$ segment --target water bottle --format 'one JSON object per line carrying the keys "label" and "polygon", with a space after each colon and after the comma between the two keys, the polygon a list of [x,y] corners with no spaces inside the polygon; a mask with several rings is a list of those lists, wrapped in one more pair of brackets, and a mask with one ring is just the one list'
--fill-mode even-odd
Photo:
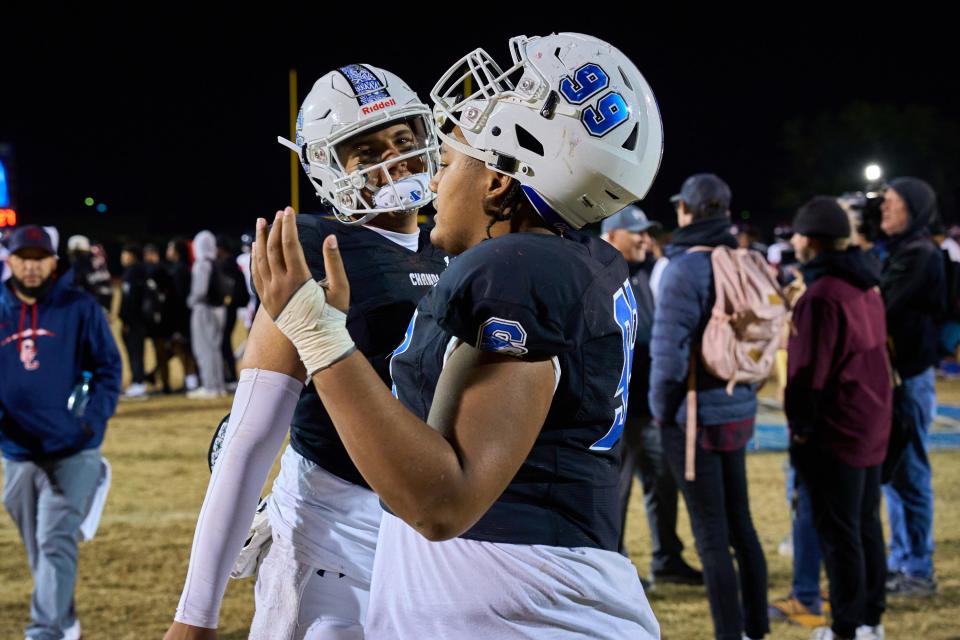
{"label": "water bottle", "polygon": [[82,371],[81,380],[74,388],[67,401],[67,407],[71,414],[79,418],[83,416],[90,397],[90,389],[92,377],[92,373],[88,371]]}
{"label": "water bottle", "polygon": [[422,201],[427,193],[429,182],[429,175],[425,173],[411,175],[395,181],[392,187],[388,184],[382,187],[374,196],[375,205],[379,208],[392,208],[399,207],[405,210],[419,207],[418,203]]}

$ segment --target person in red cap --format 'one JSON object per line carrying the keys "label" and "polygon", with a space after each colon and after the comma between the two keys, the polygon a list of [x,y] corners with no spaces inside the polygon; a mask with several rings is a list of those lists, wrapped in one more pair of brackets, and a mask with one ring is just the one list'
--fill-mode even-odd
{"label": "person in red cap", "polygon": [[120,389],[121,360],[104,314],[93,296],[72,287],[70,280],[55,278],[57,256],[49,235],[39,226],[24,226],[14,233],[9,241],[11,278],[0,289],[0,449],[3,455],[4,478],[3,503],[18,528],[25,547],[34,580],[30,622],[25,631],[26,638],[80,638],[80,629],[73,596],[77,573],[78,542],[83,524],[84,537],[93,536],[85,522],[105,469],[99,451],[109,417],[113,416]]}

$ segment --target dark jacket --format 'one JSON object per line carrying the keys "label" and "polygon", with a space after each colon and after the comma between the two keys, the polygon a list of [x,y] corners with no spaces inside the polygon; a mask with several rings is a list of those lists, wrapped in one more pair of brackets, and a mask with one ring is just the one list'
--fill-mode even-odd
{"label": "dark jacket", "polygon": [[887,330],[883,303],[877,288],[881,275],[858,248],[852,248],[847,251],[826,253],[804,266],[803,273],[807,288],[794,307],[788,350],[788,377],[784,406],[791,433],[805,436],[818,446],[825,448],[848,466],[863,468],[881,464],[886,453],[892,419],[892,392],[886,345]]}
{"label": "dark jacket", "polygon": [[637,304],[638,313],[637,322],[637,335],[634,347],[633,363],[630,380],[630,392],[628,408],[628,416],[641,418],[649,420],[650,415],[648,395],[651,362],[650,344],[655,306],[649,282],[650,271],[653,263],[646,263],[628,263],[630,275],[629,281]]}
{"label": "dark jacket", "polygon": [[[655,419],[662,424],[684,424],[686,420],[686,391],[691,348],[698,349],[715,300],[710,252],[687,252],[693,245],[737,247],[736,240],[729,231],[730,221],[725,217],[715,217],[695,222],[674,232],[672,244],[664,251],[670,260],[664,271],[655,312],[651,345],[652,364],[650,386],[650,407]],[[702,366],[697,368],[698,422],[703,425],[728,424],[754,418],[757,406],[755,387],[749,384],[737,384],[731,396],[726,393],[726,382],[707,374]]]}
{"label": "dark jacket", "polygon": [[144,266],[145,270],[145,285],[142,311],[146,321],[148,335],[153,338],[168,338],[175,332],[174,322],[178,304],[175,296],[173,279],[167,266],[164,262],[154,263],[145,262]]}
{"label": "dark jacket", "polygon": [[236,261],[234,256],[228,254],[223,257],[219,257],[215,262],[215,268],[221,276],[221,281],[225,284],[229,284],[230,290],[223,293],[229,300],[226,306],[230,309],[235,310],[246,306],[249,302],[250,298],[244,275]]}
{"label": "dark jacket", "polygon": [[887,244],[888,257],[884,263],[881,285],[889,335],[892,339],[894,363],[902,378],[912,377],[937,364],[939,327],[946,311],[946,286],[942,254],[929,235],[928,227],[936,211],[936,203],[932,196],[924,202],[917,201],[910,210],[911,222],[907,230],[902,234],[892,237]]}
{"label": "dark jacket", "polygon": [[138,262],[125,268],[122,278],[122,293],[119,316],[123,323],[128,326],[146,326],[146,321],[143,314],[143,306],[147,275],[145,264]]}
{"label": "dark jacket", "polygon": [[[61,457],[100,446],[108,420],[114,413],[120,390],[121,360],[103,311],[92,296],[74,288],[67,281],[58,281],[49,292],[34,305],[26,305],[19,300],[8,286],[0,286],[0,427],[0,449],[5,457],[14,460],[40,460]],[[74,387],[81,379],[81,371],[92,372],[91,396],[82,419],[75,417],[67,410],[67,401]]]}
{"label": "dark jacket", "polygon": [[113,295],[113,290],[110,273],[105,267],[101,268],[95,267],[93,256],[85,251],[73,256],[70,270],[61,278],[70,282],[77,288],[94,295],[100,305],[109,311],[112,305]]}
{"label": "dark jacket", "polygon": [[172,282],[171,319],[171,327],[174,333],[186,338],[190,336],[190,311],[187,302],[191,287],[191,268],[188,262],[184,261],[170,263],[168,267]]}

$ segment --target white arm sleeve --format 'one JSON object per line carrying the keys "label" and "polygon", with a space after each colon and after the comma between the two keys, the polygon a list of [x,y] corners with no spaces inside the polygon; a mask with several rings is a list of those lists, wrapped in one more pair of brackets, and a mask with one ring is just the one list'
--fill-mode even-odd
{"label": "white arm sleeve", "polygon": [[229,574],[242,547],[255,513],[260,493],[290,425],[303,386],[302,382],[283,374],[259,369],[243,369],[234,398],[223,450],[214,467],[197,523],[186,581],[175,617],[178,622],[205,628],[217,628],[221,602]]}

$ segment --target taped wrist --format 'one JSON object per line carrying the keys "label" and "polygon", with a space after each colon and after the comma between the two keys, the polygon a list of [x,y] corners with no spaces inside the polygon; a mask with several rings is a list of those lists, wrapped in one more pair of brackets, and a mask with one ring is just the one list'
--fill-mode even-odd
{"label": "taped wrist", "polygon": [[346,328],[346,314],[327,303],[324,289],[316,281],[310,280],[305,282],[289,301],[274,322],[277,327],[291,342],[296,348],[309,376],[349,356],[356,348]]}

